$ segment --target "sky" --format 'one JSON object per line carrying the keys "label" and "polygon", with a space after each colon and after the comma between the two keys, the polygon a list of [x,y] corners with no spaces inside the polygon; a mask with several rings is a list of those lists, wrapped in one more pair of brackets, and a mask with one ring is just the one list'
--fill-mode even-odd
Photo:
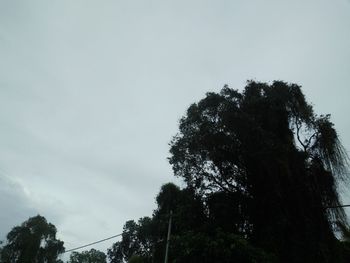
{"label": "sky", "polygon": [[[349,90],[350,78],[350,1],[346,0],[214,0],[150,0],[146,1],[74,0],[31,1],[0,0],[0,241],[14,226],[40,213],[58,228],[58,235],[68,249],[120,233],[125,221],[151,215],[155,205],[155,197],[162,184],[170,181],[182,184],[173,175],[167,160],[170,140],[178,131],[178,122],[190,104],[199,100],[209,91],[219,91],[226,83],[232,88],[242,90],[247,80],[265,81],[282,80],[301,85],[308,100],[313,103],[316,113],[330,113],[346,150],[350,150]],[[94,247],[103,251],[117,240],[112,240]],[[344,202],[350,199],[349,191],[345,189],[343,193]]]}

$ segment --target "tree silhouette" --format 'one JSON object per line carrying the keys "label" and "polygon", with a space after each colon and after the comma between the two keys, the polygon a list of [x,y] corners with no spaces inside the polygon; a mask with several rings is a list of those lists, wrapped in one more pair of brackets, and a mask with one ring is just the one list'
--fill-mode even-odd
{"label": "tree silhouette", "polygon": [[[277,255],[282,262],[335,262],[336,240],[333,231],[333,222],[338,221],[347,226],[345,214],[340,205],[337,189],[337,184],[346,180],[347,157],[328,115],[315,115],[312,107],[305,99],[300,86],[279,81],[269,84],[250,81],[242,92],[225,87],[218,93],[207,93],[205,98],[189,107],[186,115],[180,120],[179,133],[172,139],[169,159],[176,176],[182,177],[189,187],[201,195],[212,199],[220,193],[221,197],[226,195],[223,202],[231,208],[226,214],[237,228],[233,231],[239,232],[254,243]],[[326,207],[337,207],[332,210]]]}
{"label": "tree silhouette", "polygon": [[47,222],[45,218],[39,215],[30,218],[19,226],[14,227],[7,235],[7,241],[1,252],[1,262],[10,263],[55,263],[59,254],[64,251],[63,241],[56,239],[56,227],[52,224]]}
{"label": "tree silhouette", "polygon": [[121,241],[115,243],[108,251],[109,260],[113,263],[130,262],[157,263],[164,262],[164,256],[168,224],[169,220],[169,212],[172,211],[173,224],[172,225],[172,234],[170,244],[169,262],[185,263],[190,262],[245,262],[249,263],[258,262],[266,262],[270,263],[274,262],[272,257],[261,249],[255,247],[242,237],[222,229],[221,225],[213,220],[209,219],[207,213],[216,218],[216,211],[206,206],[204,201],[190,189],[182,189],[171,183],[162,186],[160,191],[156,198],[157,206],[152,217],[143,217],[137,223],[133,221],[127,221],[125,225]]}
{"label": "tree silhouette", "polygon": [[134,220],[127,221],[123,227],[122,240],[113,244],[111,248],[107,252],[110,263],[117,263],[128,262],[133,258],[134,261],[142,259],[145,262],[151,262],[150,260],[152,256],[153,234],[154,232],[152,219],[148,217],[144,217],[139,219],[137,224]]}
{"label": "tree silhouette", "polygon": [[68,262],[69,263],[106,263],[106,257],[105,253],[102,252],[94,249],[90,249],[89,251],[77,252],[72,252],[72,253]]}

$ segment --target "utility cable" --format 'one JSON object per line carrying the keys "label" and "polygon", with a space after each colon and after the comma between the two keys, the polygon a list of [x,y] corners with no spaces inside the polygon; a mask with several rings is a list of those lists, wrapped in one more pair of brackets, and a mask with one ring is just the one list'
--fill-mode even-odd
{"label": "utility cable", "polygon": [[69,252],[84,248],[92,245],[106,241],[120,236],[123,234],[121,233],[122,234],[118,234],[104,239],[97,241],[81,246],[71,249],[67,250],[64,251],[63,254]]}

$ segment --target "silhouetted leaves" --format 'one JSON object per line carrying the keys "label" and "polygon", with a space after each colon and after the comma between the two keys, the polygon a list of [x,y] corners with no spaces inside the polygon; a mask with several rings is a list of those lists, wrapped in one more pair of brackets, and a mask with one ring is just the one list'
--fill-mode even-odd
{"label": "silhouetted leaves", "polygon": [[105,253],[102,252],[94,249],[90,249],[89,251],[77,252],[72,252],[69,259],[68,263],[106,263],[106,257]]}
{"label": "silhouetted leaves", "polygon": [[47,222],[45,218],[39,215],[34,217],[30,218],[19,226],[14,227],[7,235],[7,241],[1,252],[1,262],[8,263],[12,262],[19,263],[55,263],[59,254],[64,251],[63,242],[57,239],[56,238],[56,227],[52,224]]}
{"label": "silhouetted leaves", "polygon": [[239,232],[256,244],[278,255],[285,262],[299,262],[300,258],[323,262],[332,262],[336,241],[333,232],[332,221],[336,220],[347,225],[346,217],[342,208],[324,209],[330,206],[338,206],[337,179],[344,179],[347,166],[347,156],[340,143],[338,136],[328,115],[317,116],[313,111],[312,106],[306,102],[300,86],[275,80],[272,85],[250,81],[242,92],[224,87],[220,93],[207,93],[206,97],[197,103],[191,105],[180,122],[179,132],[171,142],[170,159],[175,175],[184,179],[188,187],[208,199],[208,204],[212,211],[216,211],[216,216],[210,215],[211,220],[234,232]]}
{"label": "silhouetted leaves", "polygon": [[112,262],[118,263],[123,261],[163,263],[167,229],[170,211],[172,213],[172,233],[170,241],[169,262],[292,262],[348,262],[350,258],[350,242],[337,240],[334,233],[334,223],[337,222],[344,234],[348,235],[348,226],[345,214],[340,205],[337,188],[338,184],[346,181],[347,157],[329,115],[316,115],[311,105],[305,99],[300,86],[279,81],[269,84],[250,81],[242,92],[225,87],[218,93],[207,93],[205,98],[189,107],[186,114],[180,121],[178,134],[172,139],[169,160],[173,168],[175,175],[184,179],[186,186],[183,190],[171,183],[163,185],[156,199],[157,207],[152,217],[126,223],[122,241],[116,243],[108,253]]}

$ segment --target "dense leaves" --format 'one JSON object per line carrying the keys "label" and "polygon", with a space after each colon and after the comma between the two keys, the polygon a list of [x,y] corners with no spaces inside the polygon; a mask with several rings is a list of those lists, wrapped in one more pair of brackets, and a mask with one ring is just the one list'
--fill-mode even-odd
{"label": "dense leaves", "polygon": [[[175,175],[183,178],[189,188],[204,196],[214,197],[217,193],[228,194],[224,206],[229,206],[227,214],[231,221],[235,232],[240,232],[255,244],[263,247],[268,251],[276,253],[283,262],[330,262],[335,260],[333,256],[336,242],[333,232],[333,220],[347,224],[343,208],[326,209],[340,204],[337,191],[337,183],[346,177],[347,158],[329,116],[318,116],[314,113],[311,105],[307,103],[299,85],[277,81],[270,85],[265,83],[249,82],[242,93],[224,86],[220,93],[208,93],[204,99],[190,106],[186,114],[180,121],[180,131],[171,142],[170,159]],[[234,196],[239,197],[229,202]]]}
{"label": "dense leaves", "polygon": [[57,239],[56,238],[56,227],[52,224],[47,222],[45,218],[39,215],[34,217],[30,218],[19,226],[14,227],[7,235],[7,241],[1,251],[1,262],[8,263],[12,262],[19,263],[52,263],[56,262],[58,255],[64,251],[63,242]]}
{"label": "dense leaves", "polygon": [[102,252],[94,249],[92,249],[88,251],[78,252],[72,252],[72,253],[68,262],[69,263],[106,263],[106,257],[105,253]]}
{"label": "dense leaves", "polygon": [[217,199],[213,197],[208,207],[205,200],[200,198],[193,190],[187,188],[182,189],[171,183],[163,185],[156,199],[157,203],[157,208],[154,212],[152,218],[145,217],[140,219],[138,223],[131,221],[126,222],[124,228],[123,237],[121,241],[115,243],[108,252],[108,256],[111,262],[115,263],[128,262],[141,262],[145,263],[152,262],[156,263],[164,262],[164,256],[166,240],[170,211],[172,211],[172,232],[170,244],[169,262],[185,263],[190,262],[230,262],[234,261],[251,263],[256,262],[274,262],[274,257],[260,249],[253,246],[244,237],[233,234],[233,230],[238,226],[232,226],[232,219],[225,217],[226,213],[217,207],[228,207],[232,200],[223,198]]}
{"label": "dense leaves", "polygon": [[[181,189],[172,184],[164,185],[156,199],[158,206],[152,217],[143,223],[127,222],[122,241],[116,243],[110,251],[110,259],[119,254],[119,261],[162,262],[164,255],[166,231],[170,213],[172,210],[173,221],[169,260],[175,262],[347,262],[349,247],[347,241],[338,241],[335,236],[335,221],[347,230],[347,221],[343,210],[340,206],[337,188],[338,184],[346,181],[347,156],[340,142],[329,115],[316,115],[298,85],[276,81],[270,85],[265,83],[249,82],[242,92],[225,87],[218,93],[208,93],[204,99],[190,106],[179,125],[180,131],[172,140],[169,159],[176,176],[183,178],[187,188]],[[148,239],[140,239],[140,233],[147,233]]]}
{"label": "dense leaves", "polygon": [[153,223],[151,219],[146,217],[140,219],[138,223],[132,220],[126,222],[123,229],[122,241],[115,243],[108,251],[108,256],[111,263],[121,263],[125,261],[130,261],[133,257],[133,261],[137,262],[141,260],[141,259],[148,263],[152,255],[153,234],[155,230],[153,227]]}
{"label": "dense leaves", "polygon": [[273,255],[265,253],[264,251],[253,246],[246,240],[239,236],[216,229],[215,231],[205,232],[199,232],[191,231],[173,237],[172,250],[174,257],[173,262],[179,263],[196,262],[210,263],[215,262],[228,263],[232,262],[249,263],[257,262],[262,263],[271,263],[276,262],[276,258]]}

